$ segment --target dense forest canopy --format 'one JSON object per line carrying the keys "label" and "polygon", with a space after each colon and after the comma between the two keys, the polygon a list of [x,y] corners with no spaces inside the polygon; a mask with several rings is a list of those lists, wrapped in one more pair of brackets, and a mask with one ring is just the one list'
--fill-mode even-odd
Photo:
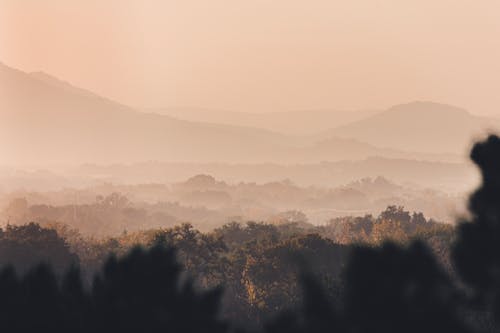
{"label": "dense forest canopy", "polygon": [[[129,252],[137,246],[148,248],[161,247],[176,249],[176,258],[185,272],[193,278],[193,286],[200,290],[223,287],[221,310],[222,318],[251,327],[255,325],[260,326],[264,321],[285,310],[299,307],[302,299],[300,274],[305,270],[313,273],[333,296],[342,292],[342,275],[352,249],[357,246],[378,247],[387,239],[405,246],[415,239],[423,239],[438,258],[439,262],[451,273],[450,255],[448,250],[455,236],[455,227],[426,219],[421,213],[411,213],[400,206],[390,206],[377,216],[349,217],[333,219],[327,225],[315,226],[306,222],[302,213],[293,211],[274,218],[276,223],[250,222],[243,223],[231,222],[209,232],[200,232],[188,223],[172,227],[123,233],[117,236],[97,239],[83,235],[76,229],[61,223],[49,223],[42,227],[34,223],[19,226],[11,225],[2,231],[0,241],[3,255],[0,264],[6,265],[10,263],[18,274],[25,274],[40,261],[57,268],[58,275],[79,264],[83,285],[88,288],[95,283],[94,277],[112,254],[120,258],[126,258]],[[119,196],[102,200],[107,205],[126,205],[127,201]],[[21,201],[18,206],[26,206]]]}
{"label": "dense forest canopy", "polygon": [[[324,225],[316,226],[306,222],[302,212],[289,212],[275,219],[276,223],[253,222],[225,224],[209,232],[201,232],[189,224],[131,232],[100,239],[82,235],[77,229],[62,223],[10,225],[0,231],[1,264],[0,279],[0,316],[5,329],[10,332],[27,332],[37,329],[83,332],[134,332],[138,330],[173,330],[179,332],[269,331],[316,332],[333,329],[343,332],[444,332],[492,332],[497,331],[499,287],[496,256],[498,217],[500,139],[492,135],[488,140],[477,144],[470,155],[482,170],[483,184],[470,198],[470,217],[457,226],[436,222],[417,212],[410,213],[401,206],[391,205],[377,215],[337,218]],[[103,207],[127,207],[130,201],[119,195],[98,199]],[[26,200],[16,200],[8,207],[14,212],[27,210]],[[205,176],[193,180],[190,185],[212,181]],[[20,320],[24,314],[31,320]]]}
{"label": "dense forest canopy", "polygon": [[126,333],[131,332],[218,333],[447,333],[500,333],[500,74],[500,1],[400,0],[362,1],[214,0],[164,1],[0,0],[0,333]]}

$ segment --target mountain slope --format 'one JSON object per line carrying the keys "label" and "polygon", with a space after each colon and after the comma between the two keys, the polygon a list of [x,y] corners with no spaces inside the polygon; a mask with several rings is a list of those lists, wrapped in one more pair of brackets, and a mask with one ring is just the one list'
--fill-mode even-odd
{"label": "mountain slope", "polygon": [[436,153],[445,153],[464,154],[475,137],[483,135],[488,131],[500,129],[500,121],[496,119],[475,116],[462,109],[448,105],[428,102],[415,102],[406,104],[397,105],[385,111],[359,121],[324,132],[320,137],[326,137],[335,136],[367,142],[376,146],[403,150]]}
{"label": "mountain slope", "polygon": [[362,159],[372,156],[396,158],[440,159],[440,157],[423,154],[417,154],[391,149],[381,149],[373,145],[350,139],[342,139],[330,136],[319,139],[310,137],[288,136],[270,131],[256,128],[179,120],[168,116],[141,112],[102,97],[40,72],[29,74],[0,64],[0,165],[32,164],[41,165],[60,163],[126,163],[152,160],[163,161],[246,163],[266,162],[293,163]]}
{"label": "mountain slope", "polygon": [[256,113],[197,108],[185,108],[178,108],[150,109],[145,111],[171,116],[183,120],[215,123],[231,125],[256,127],[291,135],[308,135],[343,125],[366,118],[375,114],[380,111],[370,110],[349,111],[327,110],[302,110],[282,112],[276,112]]}
{"label": "mountain slope", "polygon": [[258,129],[181,121],[170,117],[154,114],[145,114],[75,87],[44,74],[29,74],[0,64],[0,144],[2,163],[37,163],[37,161],[64,162],[122,162],[148,160],[171,160],[204,161],[209,160],[244,161],[256,155],[261,158],[272,157],[273,151],[289,146],[289,138],[272,132]]}

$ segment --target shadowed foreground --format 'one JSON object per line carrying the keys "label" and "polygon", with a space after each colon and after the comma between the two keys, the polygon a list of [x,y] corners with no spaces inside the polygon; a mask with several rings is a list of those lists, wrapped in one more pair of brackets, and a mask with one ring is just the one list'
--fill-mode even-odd
{"label": "shadowed foreground", "polygon": [[[417,241],[405,246],[387,243],[379,247],[357,247],[352,250],[337,292],[327,291],[312,273],[304,273],[301,279],[303,290],[300,306],[268,319],[260,330],[268,332],[496,332],[500,318],[500,139],[494,135],[473,147],[471,158],[481,169],[484,183],[470,198],[471,219],[458,226],[458,236],[452,251],[453,273],[443,269],[426,245]],[[130,332],[225,332],[238,330],[238,323],[226,323],[219,315],[222,289],[200,290],[186,277],[176,259],[175,250],[157,244],[148,250],[137,248],[122,258],[110,257],[90,289],[84,288],[80,272],[75,268],[64,274],[61,280],[50,266],[40,265],[20,275],[11,267],[4,267],[0,273],[0,330],[4,332]]]}

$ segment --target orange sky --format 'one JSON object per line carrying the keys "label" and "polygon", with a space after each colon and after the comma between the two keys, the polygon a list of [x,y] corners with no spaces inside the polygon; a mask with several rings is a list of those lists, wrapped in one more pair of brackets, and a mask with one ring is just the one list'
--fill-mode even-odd
{"label": "orange sky", "polygon": [[415,100],[431,100],[463,106],[476,113],[500,114],[500,1],[421,0],[349,1],[319,0],[180,0],[109,0],[0,0],[0,60],[8,65],[29,71],[42,70],[109,97],[134,106],[195,106],[261,112],[277,110],[320,108],[352,109],[386,107],[393,104]]}

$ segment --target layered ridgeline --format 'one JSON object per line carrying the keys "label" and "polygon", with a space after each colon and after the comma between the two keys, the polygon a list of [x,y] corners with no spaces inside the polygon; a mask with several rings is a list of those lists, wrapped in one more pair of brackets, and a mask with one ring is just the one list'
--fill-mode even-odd
{"label": "layered ridgeline", "polygon": [[299,110],[275,112],[244,112],[225,110],[197,108],[195,107],[171,107],[169,108],[145,109],[145,111],[163,114],[180,119],[240,126],[248,126],[255,127],[292,135],[310,135],[361,120],[380,112],[380,110],[360,110],[358,111],[323,109]]}
{"label": "layered ridgeline", "polygon": [[62,82],[45,74],[29,74],[1,65],[0,70],[0,138],[1,156],[4,163],[71,162],[96,162],[101,163],[152,160],[184,160],[189,161],[233,159],[244,160],[249,156],[260,154],[261,158],[270,157],[274,151],[285,148],[289,138],[268,131],[248,128],[207,124],[177,120],[166,116],[137,112],[131,108]]}
{"label": "layered ridgeline", "polygon": [[364,119],[323,132],[319,137],[326,138],[333,136],[368,142],[379,147],[431,153],[439,153],[466,154],[474,142],[488,132],[495,132],[500,130],[500,119],[476,116],[463,109],[445,104],[426,102],[415,102],[393,106],[385,111],[376,114]]}
{"label": "layered ridgeline", "polygon": [[[457,152],[478,128],[473,124],[486,122],[492,127],[496,126],[496,121],[471,116],[464,111],[448,112],[437,121],[428,118],[422,122],[408,120],[406,111],[400,112],[401,106],[373,115],[367,114],[367,118],[314,136],[294,136],[252,127],[255,123],[232,125],[178,119],[165,115],[141,112],[74,86],[43,73],[26,73],[0,64],[0,144],[2,164],[80,163],[84,162],[105,163],[137,162],[150,160],[167,161],[252,163],[261,162],[296,163],[361,159],[373,156],[427,160],[453,159],[454,156],[428,153]],[[469,128],[457,127],[456,135],[450,135],[449,130],[439,132],[424,128],[439,126],[441,122],[453,123],[465,117],[459,122],[468,124]],[[454,109],[436,104],[414,104],[411,109],[428,114],[435,114],[437,109]],[[305,116],[300,113],[284,113],[282,119],[283,123],[299,122]],[[428,149],[412,142],[432,142]],[[461,135],[460,140],[450,141],[447,137],[454,138]],[[386,120],[393,114],[394,121]]]}
{"label": "layered ridgeline", "polygon": [[[379,148],[398,151],[422,152],[438,154],[441,159],[453,155],[462,155],[467,151],[474,140],[488,132],[494,132],[500,129],[500,119],[489,117],[476,116],[461,108],[449,105],[431,102],[414,102],[392,106],[386,110],[361,110],[357,111],[313,110],[283,112],[253,113],[235,112],[220,110],[189,108],[170,108],[153,110],[156,112],[169,115],[180,119],[246,126],[252,126],[269,129],[283,133],[299,135],[309,135],[313,137],[312,142],[319,142],[314,149],[339,144],[349,148],[355,151],[354,143],[368,143]],[[385,157],[390,151],[384,151]],[[344,142],[338,138],[345,138]]]}

